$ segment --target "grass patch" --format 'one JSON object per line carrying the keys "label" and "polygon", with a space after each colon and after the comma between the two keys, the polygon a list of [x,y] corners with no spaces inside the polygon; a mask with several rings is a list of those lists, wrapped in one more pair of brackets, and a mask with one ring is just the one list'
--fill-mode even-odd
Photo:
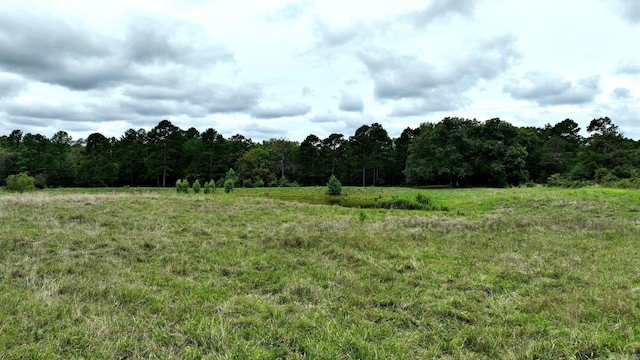
{"label": "grass patch", "polygon": [[636,259],[640,258],[640,193],[634,190],[591,188],[456,189],[342,188],[349,196],[415,199],[421,193],[435,203],[451,208],[447,213],[323,206],[264,198],[279,195],[315,196],[327,190],[319,188],[235,189],[234,194],[178,195],[174,189],[113,189],[93,190],[53,189],[30,194],[0,194],[0,353],[9,358],[327,358],[602,358],[631,357],[640,352],[640,276]]}

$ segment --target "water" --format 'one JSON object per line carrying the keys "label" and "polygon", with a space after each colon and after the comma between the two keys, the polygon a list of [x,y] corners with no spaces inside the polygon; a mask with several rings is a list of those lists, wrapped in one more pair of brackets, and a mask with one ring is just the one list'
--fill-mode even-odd
{"label": "water", "polygon": [[334,205],[355,208],[374,208],[377,206],[379,198],[366,198],[343,196],[331,196],[327,195],[325,196],[269,196],[272,198],[281,200],[322,205]]}

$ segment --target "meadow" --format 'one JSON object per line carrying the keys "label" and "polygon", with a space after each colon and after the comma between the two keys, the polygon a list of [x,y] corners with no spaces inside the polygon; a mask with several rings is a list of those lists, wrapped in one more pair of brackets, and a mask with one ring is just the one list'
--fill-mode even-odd
{"label": "meadow", "polygon": [[640,351],[640,191],[634,190],[595,188],[568,189],[548,188],[473,189],[343,188],[351,196],[413,197],[420,192],[450,211],[420,211],[349,208],[281,200],[285,196],[321,195],[326,188],[299,188],[237,189],[231,193],[177,195],[174,189],[53,189],[26,194],[0,193],[0,358],[81,359],[179,358],[184,359],[463,359],[547,359],[636,358]]}

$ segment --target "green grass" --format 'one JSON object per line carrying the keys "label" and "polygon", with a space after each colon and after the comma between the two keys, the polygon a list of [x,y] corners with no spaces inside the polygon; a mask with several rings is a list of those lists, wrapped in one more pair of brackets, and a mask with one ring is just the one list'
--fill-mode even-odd
{"label": "green grass", "polygon": [[449,212],[359,209],[281,201],[269,197],[292,195],[322,195],[326,188],[237,189],[230,196],[219,189],[214,195],[177,195],[174,189],[63,189],[24,194],[0,193],[0,358],[66,358],[303,359],[377,358],[381,359],[464,358],[548,359],[633,358],[640,350],[640,191],[596,188],[570,189],[533,188],[483,189],[343,188],[343,192],[352,195],[411,198],[423,192],[435,203],[449,207]]}

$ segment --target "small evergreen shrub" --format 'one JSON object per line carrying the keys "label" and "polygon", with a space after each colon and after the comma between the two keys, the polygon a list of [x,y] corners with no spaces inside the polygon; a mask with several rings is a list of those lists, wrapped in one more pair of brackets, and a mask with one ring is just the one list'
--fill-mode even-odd
{"label": "small evergreen shrub", "polygon": [[178,179],[176,182],[176,189],[177,193],[188,193],[189,191],[189,187],[190,187],[189,183],[186,179],[184,180]]}
{"label": "small evergreen shrub", "polygon": [[231,179],[227,179],[224,184],[224,188],[226,193],[230,193],[234,190],[235,186],[235,182]]}
{"label": "small evergreen shrub", "polygon": [[265,184],[264,184],[263,180],[259,178],[260,179],[257,179],[254,183],[254,187],[264,187]]}
{"label": "small evergreen shrub", "polygon": [[21,173],[18,175],[9,175],[6,180],[6,189],[9,191],[21,192],[35,191],[35,182],[34,178],[30,176],[25,173]]}
{"label": "small evergreen shrub", "polygon": [[230,180],[233,181],[233,185],[239,184],[239,179],[232,168],[230,168],[226,174],[225,176],[225,180],[224,185],[226,189],[226,182]]}
{"label": "small evergreen shrub", "polygon": [[203,187],[203,192],[206,194],[211,194],[214,192],[215,192],[216,187],[216,183],[212,178],[210,181],[206,182],[205,183]]}
{"label": "small evergreen shrub", "polygon": [[194,194],[199,194],[201,190],[201,185],[198,179],[196,179],[193,184],[192,187]]}
{"label": "small evergreen shrub", "polygon": [[332,175],[329,180],[327,186],[328,194],[331,195],[341,195],[342,187],[341,182],[333,175]]}

